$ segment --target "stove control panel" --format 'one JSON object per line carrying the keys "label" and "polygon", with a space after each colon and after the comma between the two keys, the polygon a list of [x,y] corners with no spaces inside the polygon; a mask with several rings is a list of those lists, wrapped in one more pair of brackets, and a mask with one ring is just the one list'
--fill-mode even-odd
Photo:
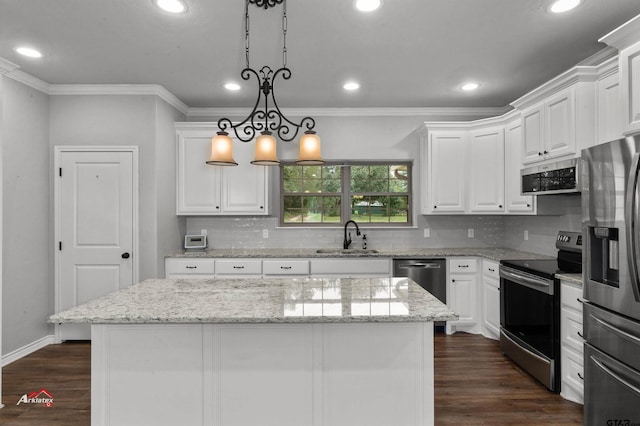
{"label": "stove control panel", "polygon": [[559,250],[563,250],[577,252],[582,252],[582,235],[580,232],[564,231],[559,231],[556,241],[556,246]]}

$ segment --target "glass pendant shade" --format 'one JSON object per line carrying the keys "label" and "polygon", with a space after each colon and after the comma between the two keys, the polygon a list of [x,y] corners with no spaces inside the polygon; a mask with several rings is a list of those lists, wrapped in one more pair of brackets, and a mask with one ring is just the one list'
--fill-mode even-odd
{"label": "glass pendant shade", "polygon": [[233,141],[226,132],[217,132],[217,135],[212,138],[211,143],[211,154],[209,160],[205,162],[210,165],[227,166],[237,166],[238,164],[233,158]]}
{"label": "glass pendant shade", "polygon": [[299,157],[296,163],[306,165],[317,165],[324,164],[321,153],[321,145],[319,136],[313,131],[306,131],[300,139],[299,144],[300,146]]}
{"label": "glass pendant shade", "polygon": [[279,165],[280,163],[277,157],[277,142],[275,137],[270,132],[264,131],[256,138],[255,145],[255,157],[251,164],[260,165]]}

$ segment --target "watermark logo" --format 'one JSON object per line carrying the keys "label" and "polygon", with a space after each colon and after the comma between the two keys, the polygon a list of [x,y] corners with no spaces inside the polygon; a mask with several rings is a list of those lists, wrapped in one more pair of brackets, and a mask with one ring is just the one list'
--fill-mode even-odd
{"label": "watermark logo", "polygon": [[36,392],[32,392],[28,394],[23,394],[19,400],[16,405],[20,405],[21,403],[30,404],[42,404],[46,407],[52,407],[54,402],[53,399],[53,395],[46,390],[43,388]]}

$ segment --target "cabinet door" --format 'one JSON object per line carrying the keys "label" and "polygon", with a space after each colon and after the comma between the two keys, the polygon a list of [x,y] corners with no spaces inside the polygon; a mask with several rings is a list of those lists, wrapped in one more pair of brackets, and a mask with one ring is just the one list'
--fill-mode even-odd
{"label": "cabinet door", "polygon": [[504,155],[504,131],[502,127],[471,131],[468,147],[469,151],[469,208],[470,212],[504,212],[504,170],[505,166]]}
{"label": "cabinet door", "polygon": [[523,139],[522,162],[524,165],[542,160],[544,141],[544,129],[543,106],[541,105],[527,110],[522,113]]}
{"label": "cabinet door", "polygon": [[576,153],[575,126],[575,97],[573,88],[569,88],[548,99],[545,103],[545,122],[546,134],[543,154],[545,158],[553,158]]}
{"label": "cabinet door", "polygon": [[509,123],[506,127],[505,141],[506,163],[505,177],[506,209],[508,213],[515,212],[530,213],[534,211],[534,196],[521,196],[521,178],[520,171],[522,167],[522,127],[520,119]]}
{"label": "cabinet door", "polygon": [[221,191],[222,195],[221,208],[223,214],[236,215],[260,215],[267,214],[266,198],[268,166],[262,166],[249,164],[254,158],[255,145],[253,141],[245,143],[234,139],[233,155],[238,167],[223,167],[221,171]]}
{"label": "cabinet door", "polygon": [[485,275],[483,278],[483,318],[484,328],[486,332],[485,337],[496,339],[499,339],[500,329],[500,299],[499,280]]}
{"label": "cabinet door", "polygon": [[450,274],[450,308],[459,315],[459,320],[454,323],[459,324],[475,324],[477,321],[477,280],[475,274]]}
{"label": "cabinet door", "polygon": [[466,208],[465,196],[466,178],[467,180],[466,140],[464,131],[444,131],[440,132],[431,132],[429,139],[429,157],[427,165],[429,178],[428,193],[422,195],[431,201],[425,212],[436,213],[465,212]]}
{"label": "cabinet door", "polygon": [[622,50],[619,57],[620,73],[624,126],[623,130],[625,134],[634,134],[640,132],[640,43],[637,43],[627,48]]}
{"label": "cabinet door", "polygon": [[203,215],[218,214],[221,210],[220,185],[220,168],[205,164],[210,152],[210,144],[211,138],[216,132],[212,129],[187,129],[177,131],[177,215]]}
{"label": "cabinet door", "polygon": [[597,83],[597,139],[596,143],[603,143],[621,138],[623,135],[623,119],[621,95],[620,89],[619,74],[615,72],[601,79]]}

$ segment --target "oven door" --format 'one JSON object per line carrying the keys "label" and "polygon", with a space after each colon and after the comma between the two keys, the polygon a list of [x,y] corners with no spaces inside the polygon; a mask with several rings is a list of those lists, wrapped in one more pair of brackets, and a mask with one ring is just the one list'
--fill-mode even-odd
{"label": "oven door", "polygon": [[556,281],[548,279],[501,265],[500,270],[501,283],[500,300],[500,317],[501,329],[500,344],[503,352],[551,390],[559,392],[559,296]]}

